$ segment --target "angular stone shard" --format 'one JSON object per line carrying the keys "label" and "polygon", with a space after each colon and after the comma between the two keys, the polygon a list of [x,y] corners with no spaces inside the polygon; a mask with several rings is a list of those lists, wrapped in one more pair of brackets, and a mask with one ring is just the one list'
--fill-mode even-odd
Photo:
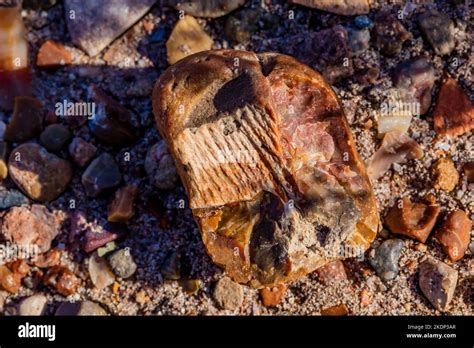
{"label": "angular stone shard", "polygon": [[66,0],[64,3],[65,13],[67,26],[73,42],[82,49],[90,56],[95,56],[148,12],[156,0],[116,0],[108,2],[106,1],[84,0]]}
{"label": "angular stone shard", "polygon": [[455,80],[444,74],[442,81],[436,105],[432,115],[434,120],[434,129],[436,133],[442,136],[446,135],[455,137],[461,135],[474,129],[474,103],[463,90]]}
{"label": "angular stone shard", "polygon": [[367,249],[378,230],[379,218],[373,193],[362,162],[359,157],[343,111],[335,94],[321,75],[290,57],[279,54],[256,54],[243,51],[217,50],[199,53],[185,58],[165,71],[156,84],[153,95],[153,106],[157,125],[175,160],[178,172],[188,193],[190,207],[200,227],[204,243],[214,262],[223,267],[232,279],[258,288],[273,286],[296,279],[333,260]]}

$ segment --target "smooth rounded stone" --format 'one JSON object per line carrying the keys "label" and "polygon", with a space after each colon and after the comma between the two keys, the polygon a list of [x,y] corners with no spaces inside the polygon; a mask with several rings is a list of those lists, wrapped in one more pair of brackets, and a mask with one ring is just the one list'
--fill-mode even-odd
{"label": "smooth rounded stone", "polygon": [[96,197],[102,193],[119,185],[122,179],[122,176],[118,167],[111,155],[104,153],[92,161],[82,176],[81,180],[86,192],[87,196]]}
{"label": "smooth rounded stone", "polygon": [[418,19],[420,28],[437,55],[443,56],[444,55],[450,55],[455,46],[454,31],[454,23],[446,14],[433,10],[428,10],[421,14]]}
{"label": "smooth rounded stone", "polygon": [[170,252],[166,257],[161,266],[161,272],[165,277],[166,279],[173,280],[177,280],[181,278],[181,255],[177,252]]}
{"label": "smooth rounded stone", "polygon": [[225,28],[225,32],[226,36],[239,43],[243,43],[248,41],[251,39],[251,35],[259,29],[258,25],[259,19],[262,13],[261,9],[245,9],[231,15],[226,19]]}
{"label": "smooth rounded stone", "polygon": [[41,133],[42,129],[42,125],[44,117],[41,102],[35,98],[31,97],[16,97],[14,104],[14,111],[11,119],[6,128],[4,137],[7,141],[20,143],[31,139]]}
{"label": "smooth rounded stone", "polygon": [[94,254],[89,258],[88,269],[90,278],[95,287],[99,289],[102,289],[110,285],[115,281],[115,277],[108,265],[105,259]]}
{"label": "smooth rounded stone", "polygon": [[40,136],[40,140],[42,144],[47,150],[52,151],[59,151],[66,143],[70,139],[71,135],[68,129],[64,126],[60,124],[53,124],[46,127],[46,129],[42,132]]}
{"label": "smooth rounded stone", "polygon": [[59,234],[60,230],[59,222],[55,216],[49,212],[45,206],[41,205],[32,205],[31,207],[27,206],[15,207],[10,208],[3,218],[3,224],[0,233],[5,240],[19,245],[26,246],[36,245],[41,253],[48,251],[51,247],[52,240]]}
{"label": "smooth rounded stone", "polygon": [[459,181],[460,176],[456,168],[454,163],[450,157],[444,157],[437,160],[432,166],[432,171],[434,184],[433,186],[435,189],[448,191],[449,192],[453,191]]}
{"label": "smooth rounded stone", "polygon": [[7,190],[1,189],[0,192],[0,210],[3,210],[8,209],[14,206],[20,206],[26,204],[30,203],[29,202],[28,198],[25,196],[20,192],[16,190]]}
{"label": "smooth rounded stone", "polygon": [[64,9],[67,27],[73,43],[81,48],[90,56],[95,56],[111,43],[134,24],[143,16],[147,13],[156,1],[154,0],[120,0],[110,1],[82,0],[64,0]]}
{"label": "smooth rounded stone", "polygon": [[74,137],[69,145],[68,149],[72,159],[77,166],[84,167],[95,155],[98,149],[94,145],[87,142],[83,139],[79,137]]}
{"label": "smooth rounded stone", "polygon": [[74,303],[68,302],[62,302],[57,309],[54,316],[107,316],[108,314],[106,310],[101,306],[97,303],[90,301],[79,301]]}
{"label": "smooth rounded stone", "polygon": [[174,7],[179,11],[181,10],[185,13],[196,17],[215,18],[223,16],[233,11],[244,4],[246,0],[178,0],[168,0],[168,3]]}
{"label": "smooth rounded stone", "polygon": [[214,298],[219,306],[224,309],[231,310],[237,309],[242,305],[244,296],[243,289],[241,285],[233,281],[229,277],[224,277],[218,281],[214,290],[213,294]]}
{"label": "smooth rounded stone", "polygon": [[430,257],[422,263],[419,268],[419,286],[423,293],[436,309],[442,311],[446,311],[453,297],[458,278],[458,272],[446,264]]}
{"label": "smooth rounded stone", "polygon": [[160,189],[172,189],[175,185],[178,177],[174,161],[164,140],[161,141],[153,145],[147,152],[145,160],[145,169],[150,180],[154,186]]}
{"label": "smooth rounded stone", "polygon": [[435,80],[435,70],[430,60],[424,57],[417,57],[400,63],[395,69],[393,75],[394,84],[400,94],[401,101],[405,103],[419,103],[419,112],[421,115],[426,113],[430,107],[432,98],[431,94]]}
{"label": "smooth rounded stone", "polygon": [[464,255],[468,248],[472,226],[472,222],[464,211],[460,210],[453,210],[447,217],[435,234],[435,236],[441,244],[445,253],[446,253],[453,262],[460,260]]}
{"label": "smooth rounded stone", "polygon": [[69,162],[49,152],[39,145],[32,143],[27,143],[19,146],[11,152],[8,165],[10,176],[17,186],[28,196],[32,199],[43,202],[51,201],[59,197],[66,189],[72,177],[72,170]]}
{"label": "smooth rounded stone", "polygon": [[21,301],[18,307],[18,314],[21,316],[39,316],[45,313],[47,303],[47,299],[45,295],[41,294],[37,294],[26,298]]}
{"label": "smooth rounded stone", "polygon": [[124,279],[131,277],[135,273],[137,266],[128,248],[126,248],[114,252],[108,259],[110,267],[115,274],[117,276]]}
{"label": "smooth rounded stone", "polygon": [[404,242],[399,239],[391,239],[383,242],[379,247],[374,250],[374,254],[369,260],[370,263],[374,268],[381,279],[382,278],[385,282],[394,279],[398,275],[399,269],[398,264],[401,252],[404,246]]}

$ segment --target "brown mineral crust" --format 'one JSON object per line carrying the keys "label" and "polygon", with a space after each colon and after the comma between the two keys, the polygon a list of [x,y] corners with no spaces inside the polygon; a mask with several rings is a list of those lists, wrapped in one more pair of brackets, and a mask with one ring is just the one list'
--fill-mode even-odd
{"label": "brown mineral crust", "polygon": [[474,104],[455,80],[446,75],[443,78],[437,101],[436,106],[433,112],[434,126],[435,131],[440,135],[458,136],[471,130],[474,129]]}
{"label": "brown mineral crust", "polygon": [[439,229],[436,231],[435,236],[440,242],[445,252],[453,262],[460,260],[464,255],[468,248],[470,239],[470,234],[472,226],[472,222],[464,211],[456,210],[449,214]]}
{"label": "brown mineral crust", "polygon": [[373,193],[362,162],[359,157],[340,103],[330,87],[319,74],[290,57],[277,54],[256,54],[244,51],[218,50],[199,53],[185,58],[165,71],[156,84],[153,94],[153,107],[158,128],[168,145],[189,198],[190,205],[201,229],[203,241],[213,261],[224,269],[235,280],[258,288],[273,286],[296,279],[338,257],[339,248],[348,246],[365,250],[377,234],[379,221]]}
{"label": "brown mineral crust", "polygon": [[385,219],[385,223],[392,233],[401,234],[425,243],[436,222],[436,220],[440,212],[440,207],[435,204],[413,203],[409,197],[404,197],[402,201],[398,203],[390,209]]}

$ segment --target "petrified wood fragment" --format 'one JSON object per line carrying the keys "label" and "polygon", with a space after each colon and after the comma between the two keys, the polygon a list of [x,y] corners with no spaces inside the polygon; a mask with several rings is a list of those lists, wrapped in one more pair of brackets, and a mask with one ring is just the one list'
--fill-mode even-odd
{"label": "petrified wood fragment", "polygon": [[167,69],[156,83],[153,94],[153,106],[157,125],[175,160],[178,171],[188,194],[190,206],[202,232],[203,241],[214,262],[223,267],[234,280],[256,287],[271,286],[298,278],[329,262],[367,248],[377,233],[379,219],[373,193],[363,165],[356,150],[344,113],[334,92],[320,74],[288,56],[272,53],[258,54],[242,51],[218,50],[198,53],[184,59]]}

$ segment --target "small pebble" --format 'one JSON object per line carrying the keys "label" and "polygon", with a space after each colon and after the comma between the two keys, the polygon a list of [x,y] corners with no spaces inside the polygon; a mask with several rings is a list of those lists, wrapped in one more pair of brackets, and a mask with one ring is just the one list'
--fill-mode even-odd
{"label": "small pebble", "polygon": [[269,288],[267,287],[262,289],[260,294],[261,294],[263,305],[266,307],[271,307],[276,306],[280,303],[281,303],[285,296],[286,292],[286,288],[285,284],[280,284],[277,286]]}
{"label": "small pebble", "polygon": [[435,236],[440,242],[444,251],[449,257],[451,261],[455,262],[461,259],[467,251],[470,239],[470,235],[472,227],[472,222],[464,211],[456,210],[449,214],[438,230],[436,231]]}
{"label": "small pebble", "polygon": [[10,155],[8,164],[10,176],[17,186],[28,196],[32,199],[42,202],[46,202],[54,200],[60,196],[67,188],[72,177],[72,169],[69,162],[55,155],[50,153],[44,148],[39,145],[32,143],[27,143],[19,146],[12,151]]}
{"label": "small pebble", "polygon": [[153,145],[148,151],[145,160],[145,169],[149,178],[153,185],[160,189],[172,189],[176,184],[178,177],[175,165],[172,157],[167,147],[166,143],[163,140]]}
{"label": "small pebble", "polygon": [[451,54],[455,46],[454,31],[454,23],[446,14],[433,10],[427,10],[420,15],[418,19],[421,30],[433,48],[436,54],[442,56]]}
{"label": "small pebble", "polygon": [[23,299],[20,303],[18,309],[18,314],[21,316],[38,316],[43,315],[46,309],[47,301],[48,301],[45,295],[41,294],[36,294]]}
{"label": "small pebble", "polygon": [[219,306],[224,309],[230,310],[234,310],[238,309],[242,305],[244,296],[242,286],[239,284],[233,281],[228,277],[224,277],[219,280],[216,285],[213,294],[214,298]]}
{"label": "small pebble", "polygon": [[404,242],[399,239],[390,239],[384,241],[375,251],[374,256],[369,259],[370,264],[373,266],[380,278],[382,278],[385,282],[396,278],[399,272],[399,268],[398,264],[401,252],[404,246]]}
{"label": "small pebble", "polygon": [[40,138],[41,143],[47,150],[52,151],[59,151],[69,140],[71,135],[69,131],[66,127],[61,124],[53,124],[46,127],[44,131],[41,133]]}
{"label": "small pebble", "polygon": [[420,265],[419,272],[419,285],[423,293],[432,304],[436,308],[441,311],[446,311],[453,297],[456,286],[457,285],[458,275],[457,271],[444,263],[432,258],[429,258]]}
{"label": "small pebble", "polygon": [[102,193],[119,185],[122,179],[122,176],[118,167],[113,158],[107,153],[100,154],[100,156],[93,160],[83,174],[81,179],[87,195],[91,197],[97,197]]}
{"label": "small pebble", "polygon": [[80,301],[76,302],[62,302],[57,309],[54,316],[104,316],[108,315],[107,311],[100,305],[98,303],[90,301]]}
{"label": "small pebble", "polygon": [[161,266],[161,272],[165,277],[167,279],[172,280],[176,280],[180,279],[181,275],[181,257],[179,253],[175,252],[170,252],[166,257]]}
{"label": "small pebble", "polygon": [[72,159],[79,167],[84,167],[95,155],[97,151],[96,147],[90,143],[87,142],[83,139],[79,137],[75,137],[71,142],[68,149]]}
{"label": "small pebble", "polygon": [[115,279],[114,275],[111,271],[107,263],[104,258],[102,258],[95,254],[93,254],[89,260],[88,269],[91,281],[97,289],[102,289],[114,283]]}
{"label": "small pebble", "polygon": [[124,279],[130,278],[135,272],[137,268],[137,266],[129,249],[125,248],[114,252],[108,259],[110,267],[115,274],[117,276]]}

